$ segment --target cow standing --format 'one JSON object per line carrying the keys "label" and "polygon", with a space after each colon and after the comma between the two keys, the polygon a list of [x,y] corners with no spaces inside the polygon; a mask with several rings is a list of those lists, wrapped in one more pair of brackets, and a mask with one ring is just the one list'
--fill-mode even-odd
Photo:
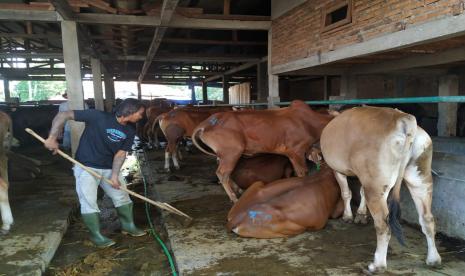
{"label": "cow standing", "polygon": [[[192,138],[195,145],[202,151],[208,154],[217,156],[219,163],[216,173],[226,192],[233,202],[238,201],[233,189],[236,184],[229,178],[242,154],[250,156],[260,153],[271,153],[284,155],[288,157],[293,166],[295,174],[300,177],[304,176],[308,171],[305,159],[305,155],[312,145],[318,141],[323,129],[334,116],[314,111],[302,101],[296,100],[289,107],[273,110],[254,110],[220,113],[213,115],[199,125],[194,131]],[[200,144],[206,144],[213,152],[213,153]]]}
{"label": "cow standing", "polygon": [[159,123],[160,128],[167,139],[167,146],[165,152],[165,165],[164,167],[166,171],[170,171],[170,157],[172,159],[175,169],[179,170],[180,166],[178,160],[178,155],[182,158],[178,149],[179,144],[183,138],[191,138],[194,128],[200,123],[216,112],[227,110],[231,108],[224,108],[204,109],[187,107],[189,108],[181,108],[172,110],[169,112],[162,114],[155,119],[154,124]]}
{"label": "cow standing", "polygon": [[7,161],[8,163],[7,152],[11,146],[11,142],[13,138],[12,129],[12,122],[10,118],[6,113],[0,111],[0,178],[0,210],[2,221],[2,228],[0,229],[0,233],[6,234],[10,229],[13,222],[13,217],[12,215],[8,197],[8,188],[9,184],[8,177],[8,172]]}
{"label": "cow standing", "polygon": [[[322,133],[320,142],[323,155],[328,165],[335,171],[335,175],[341,189],[341,193],[345,206],[343,220],[352,220],[352,213],[350,207],[351,193],[349,189],[346,176],[357,176],[361,182],[366,199],[366,203],[374,220],[377,237],[377,246],[373,261],[368,267],[371,272],[383,271],[386,267],[386,257],[389,240],[391,235],[387,220],[396,236],[402,241],[402,233],[396,217],[399,206],[399,196],[402,180],[404,180],[412,196],[419,215],[419,221],[427,240],[428,248],[428,253],[426,261],[427,265],[437,265],[441,263],[441,259],[437,251],[434,240],[435,232],[434,218],[431,212],[432,193],[433,185],[431,172],[432,150],[432,141],[428,134],[422,129],[418,127],[414,116],[389,108],[365,107],[359,107],[345,111],[329,123]],[[392,193],[388,208],[388,197],[392,189]]]}
{"label": "cow standing", "polygon": [[285,237],[299,234],[307,230],[319,230],[325,226],[329,218],[336,218],[343,214],[343,203],[340,196],[340,189],[331,169],[324,164],[319,172],[311,176],[287,178],[275,181],[266,185],[262,182],[256,182],[244,193],[228,214],[228,229],[243,237],[268,238]]}

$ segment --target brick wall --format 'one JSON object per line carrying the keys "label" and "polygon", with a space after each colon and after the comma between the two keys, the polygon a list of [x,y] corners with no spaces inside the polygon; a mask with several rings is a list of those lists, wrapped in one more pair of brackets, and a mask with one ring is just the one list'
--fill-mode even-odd
{"label": "brick wall", "polygon": [[352,23],[348,24],[327,32],[321,33],[323,8],[328,4],[337,3],[333,0],[316,1],[310,0],[305,3],[291,10],[272,22],[272,65],[282,64],[339,48],[368,40],[372,38],[398,31],[407,26],[434,20],[462,12],[463,0],[352,0],[353,10]]}

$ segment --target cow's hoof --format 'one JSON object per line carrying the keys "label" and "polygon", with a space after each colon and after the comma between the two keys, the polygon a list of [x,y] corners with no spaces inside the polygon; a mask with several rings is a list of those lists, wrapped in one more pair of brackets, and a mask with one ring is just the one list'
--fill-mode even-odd
{"label": "cow's hoof", "polygon": [[367,214],[357,214],[354,220],[354,223],[359,224],[367,224],[369,220],[369,218]]}
{"label": "cow's hoof", "polygon": [[179,166],[175,166],[175,170],[179,171],[180,169],[180,167]]}
{"label": "cow's hoof", "polygon": [[381,273],[385,272],[386,268],[386,266],[377,266],[373,263],[370,263],[368,267],[368,271],[371,273]]}
{"label": "cow's hoof", "polygon": [[426,264],[429,266],[433,267],[437,267],[441,266],[441,258],[438,254],[437,256],[435,256],[431,258],[427,258],[426,260]]}
{"label": "cow's hoof", "polygon": [[1,229],[0,230],[0,235],[7,235],[9,232],[9,230]]}
{"label": "cow's hoof", "polygon": [[353,216],[343,216],[342,219],[344,222],[349,223],[353,223],[354,219],[353,220]]}
{"label": "cow's hoof", "polygon": [[167,173],[170,173],[172,171],[168,168],[166,168],[163,170]]}

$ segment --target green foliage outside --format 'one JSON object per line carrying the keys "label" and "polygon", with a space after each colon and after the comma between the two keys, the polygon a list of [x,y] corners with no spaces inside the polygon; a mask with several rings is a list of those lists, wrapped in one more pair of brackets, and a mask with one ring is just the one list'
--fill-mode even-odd
{"label": "green foliage outside", "polygon": [[21,102],[32,101],[47,100],[55,96],[63,94],[66,89],[66,81],[21,81],[17,82],[11,81],[10,84],[10,97],[19,97]]}
{"label": "green foliage outside", "polygon": [[[223,88],[211,87],[209,87],[207,88],[208,100],[215,100],[222,101],[223,99]],[[196,100],[200,101],[203,99],[202,92],[202,87],[200,86],[195,86],[195,94]]]}

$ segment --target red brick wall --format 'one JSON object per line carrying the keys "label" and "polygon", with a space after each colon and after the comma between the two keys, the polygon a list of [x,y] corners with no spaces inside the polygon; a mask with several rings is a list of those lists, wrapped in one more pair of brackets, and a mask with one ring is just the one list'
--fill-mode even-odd
{"label": "red brick wall", "polygon": [[333,0],[326,0],[318,1],[311,0],[291,10],[272,22],[272,65],[282,64],[314,55],[320,52],[326,52],[400,30],[402,27],[434,20],[444,17],[451,16],[458,11],[462,11],[462,0],[353,0],[352,23],[327,32],[321,33],[323,8],[328,4],[337,2]]}

